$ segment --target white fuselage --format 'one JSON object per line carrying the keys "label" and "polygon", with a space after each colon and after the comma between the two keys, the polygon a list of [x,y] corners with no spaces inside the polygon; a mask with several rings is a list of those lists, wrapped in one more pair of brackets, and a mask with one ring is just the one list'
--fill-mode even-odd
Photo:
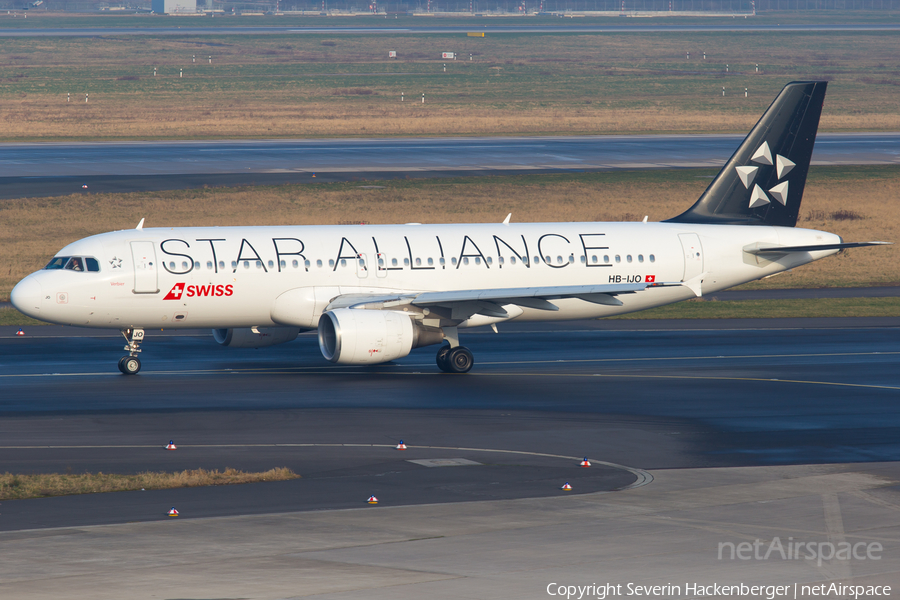
{"label": "white fuselage", "polygon": [[[742,250],[755,243],[790,246],[839,243],[838,235],[811,230],[763,226],[697,225],[666,223],[585,223],[341,226],[215,227],[156,228],[127,230],[91,236],[68,245],[56,255],[96,258],[100,271],[41,270],[25,278],[13,292],[13,303],[26,314],[53,323],[104,328],[230,328],[279,325],[315,328],[324,309],[334,297],[348,295],[642,282],[702,282],[695,286],[658,287],[619,296],[622,306],[604,305],[573,298],[555,300],[558,312],[525,308],[511,312],[507,320],[581,319],[610,316],[664,305],[748,282],[834,254],[837,250],[792,253],[769,260]],[[505,320],[476,316],[460,326],[468,326]]]}

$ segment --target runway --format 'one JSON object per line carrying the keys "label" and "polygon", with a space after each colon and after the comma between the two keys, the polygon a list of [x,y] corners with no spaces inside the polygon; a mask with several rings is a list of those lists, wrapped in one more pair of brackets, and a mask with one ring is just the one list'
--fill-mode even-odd
{"label": "runway", "polygon": [[[205,186],[297,183],[318,182],[405,177],[423,177],[641,169],[720,167],[735,150],[744,136],[728,135],[664,135],[656,136],[620,136],[428,138],[424,139],[272,140],[180,142],[68,143],[0,144],[0,198],[53,196],[85,191],[89,193],[143,191],[193,188]],[[900,133],[862,133],[858,134],[820,134],[817,138],[812,165],[900,164]]]}
{"label": "runway", "polygon": [[[560,485],[569,480],[578,494],[633,486],[643,470],[884,461],[900,460],[900,351],[898,319],[883,319],[832,327],[789,320],[705,323],[705,328],[687,329],[670,320],[627,327],[627,322],[501,325],[501,336],[482,329],[464,332],[463,341],[476,355],[476,369],[464,376],[442,375],[433,364],[433,348],[423,348],[394,363],[367,368],[334,366],[322,359],[313,336],[307,333],[291,344],[258,350],[219,348],[207,332],[148,332],[139,376],[123,377],[114,368],[122,345],[113,332],[101,334],[74,328],[31,328],[26,337],[16,337],[10,327],[2,330],[0,377],[3,469],[20,472],[179,470],[189,468],[264,470],[286,465],[302,476],[301,480],[277,483],[3,502],[0,530],[165,520],[165,509],[176,503],[196,518],[357,507],[372,493],[391,506],[558,496]],[[478,465],[429,468],[407,461],[415,459],[467,459]],[[582,470],[577,463],[584,456],[613,465]],[[176,439],[178,452],[162,450],[168,439]],[[400,439],[411,447],[406,453],[393,449]]]}

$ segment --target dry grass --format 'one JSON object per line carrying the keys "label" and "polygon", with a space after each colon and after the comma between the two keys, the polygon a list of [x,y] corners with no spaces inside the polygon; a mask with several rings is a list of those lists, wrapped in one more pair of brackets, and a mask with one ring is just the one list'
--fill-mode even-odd
{"label": "dry grass", "polygon": [[[900,52],[900,37],[890,33],[825,33],[543,34],[506,34],[477,39],[451,35],[354,36],[249,36],[53,38],[8,38],[0,48],[0,140],[418,135],[600,133],[729,131],[746,132],[786,81],[821,77],[832,80],[822,130],[900,130],[900,109],[895,98],[900,81],[895,58]],[[456,50],[464,60],[441,61],[441,50]],[[399,60],[388,60],[387,50],[398,50]]]}
{"label": "dry grass", "polygon": [[287,468],[277,468],[264,472],[248,473],[229,468],[222,471],[198,469],[172,473],[160,472],[145,472],[132,475],[122,475],[98,473],[70,474],[42,474],[22,475],[7,473],[0,474],[0,500],[20,499],[92,493],[179,488],[290,480],[300,477]]}
{"label": "dry grass", "polygon": [[[97,233],[134,227],[141,218],[146,218],[146,226],[267,225],[292,224],[300,225],[335,224],[348,221],[373,223],[418,222],[429,223],[500,222],[510,211],[519,222],[640,220],[645,215],[659,221],[681,213],[696,200],[710,181],[694,170],[626,173],[617,172],[563,175],[378,182],[381,189],[362,189],[366,183],[299,185],[253,188],[222,188],[150,193],[73,195],[68,197],[0,201],[0,245],[4,250],[4,272],[0,272],[0,298],[7,299],[12,286],[25,275],[43,266],[56,251],[72,241]],[[816,220],[802,220],[798,226],[835,232],[848,241],[900,241],[900,169],[886,168],[814,169],[804,195],[803,214],[816,216]],[[756,287],[806,287],[880,285],[900,282],[900,245],[855,249],[752,285]],[[846,208],[849,198],[860,219],[837,220],[832,217]]]}

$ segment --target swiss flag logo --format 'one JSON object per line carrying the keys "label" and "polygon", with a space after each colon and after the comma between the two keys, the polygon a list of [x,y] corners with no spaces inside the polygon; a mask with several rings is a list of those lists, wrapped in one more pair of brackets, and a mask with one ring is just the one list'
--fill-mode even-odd
{"label": "swiss flag logo", "polygon": [[654,283],[655,281],[655,275],[647,275],[645,278],[645,282],[650,283]]}
{"label": "swiss flag logo", "polygon": [[182,283],[176,283],[173,287],[169,292],[164,298],[164,300],[179,300],[184,292],[185,285]]}

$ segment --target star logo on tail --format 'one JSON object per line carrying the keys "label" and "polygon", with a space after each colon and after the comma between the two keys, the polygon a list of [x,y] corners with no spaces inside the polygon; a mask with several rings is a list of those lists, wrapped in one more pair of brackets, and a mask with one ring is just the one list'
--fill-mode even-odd
{"label": "star logo on tail", "polygon": [[783,181],[768,190],[768,194],[754,181],[759,171],[759,165],[768,166],[775,166],[777,178],[781,180],[795,167],[795,163],[780,154],[776,154],[773,161],[772,153],[767,141],[763,143],[750,158],[755,165],[739,166],[735,168],[739,178],[746,189],[751,190],[749,208],[756,208],[770,204],[772,197],[785,207],[788,197],[789,181]]}

